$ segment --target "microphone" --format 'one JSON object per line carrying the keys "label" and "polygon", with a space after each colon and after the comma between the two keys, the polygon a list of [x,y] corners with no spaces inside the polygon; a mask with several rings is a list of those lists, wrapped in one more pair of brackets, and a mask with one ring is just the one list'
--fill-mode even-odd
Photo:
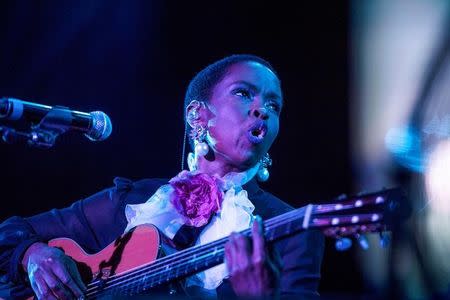
{"label": "microphone", "polygon": [[93,141],[102,141],[109,137],[112,131],[112,126],[110,118],[104,112],[98,111],[94,111],[89,113],[71,110],[67,108],[56,106],[54,107],[20,100],[18,99],[5,97],[0,99],[0,120],[9,120],[14,121],[23,119],[32,122],[40,122],[48,115],[50,111],[58,111],[57,117],[50,118],[53,126],[84,132],[86,137]]}

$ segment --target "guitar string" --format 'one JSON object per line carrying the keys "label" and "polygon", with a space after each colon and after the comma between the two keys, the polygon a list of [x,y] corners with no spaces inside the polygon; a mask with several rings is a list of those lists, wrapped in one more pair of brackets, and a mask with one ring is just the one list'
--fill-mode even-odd
{"label": "guitar string", "polygon": [[[125,280],[116,281],[114,284],[108,283],[109,284],[99,291],[94,288],[90,290],[88,295],[92,295],[99,292],[100,294],[104,293],[108,293],[115,290],[114,289],[118,284],[119,286],[118,291],[129,292],[132,288],[140,286],[140,290],[145,290],[145,287],[153,287],[155,284],[158,285],[164,282],[163,278],[165,278],[163,275],[167,276],[176,269],[175,267],[170,270],[163,269],[157,270],[159,272],[152,272],[150,276],[146,275],[145,273],[140,276],[136,276],[130,277]],[[205,261],[214,257],[218,257],[218,255],[222,255],[223,250],[218,250],[212,255],[213,253],[206,254],[200,258],[197,258],[197,260]],[[186,274],[186,272],[183,272],[181,268],[179,268],[179,274]],[[137,277],[144,281],[134,280],[134,277]],[[145,277],[148,276],[148,278]]]}
{"label": "guitar string", "polygon": [[[133,288],[140,288],[141,291],[147,289],[143,287],[141,282],[132,278],[128,278],[128,280],[121,282],[117,282],[112,285],[108,285],[104,287],[100,290],[91,290],[86,296],[98,296],[103,294],[107,294],[112,291],[114,291],[115,286],[120,286],[123,292],[128,291]],[[152,274],[146,278],[147,285],[150,280],[152,281],[150,288],[154,287],[153,284],[156,283],[155,287],[156,286],[172,280],[164,280],[160,279],[155,281],[155,280],[151,278],[155,278],[169,271],[163,270]],[[224,249],[222,248],[215,253],[214,256],[216,256],[219,254],[223,255]],[[205,255],[206,256],[214,255],[210,253]],[[143,275],[139,276],[140,277]]]}
{"label": "guitar string", "polygon": [[[205,245],[200,245],[182,250],[159,259],[158,258],[158,263],[153,263],[147,267],[155,267],[162,264],[166,265],[168,263],[172,261],[179,261],[187,256],[192,256],[195,252],[202,251],[207,248],[213,248],[217,244],[221,243],[222,240],[227,239],[227,237],[222,238],[214,241]],[[278,216],[266,221],[265,226],[265,230],[270,230],[270,227],[276,224],[279,224],[278,220]],[[248,228],[244,230],[243,229],[242,233],[247,233],[251,230]],[[111,283],[114,280],[110,280],[119,275],[114,275],[109,278]],[[297,210],[286,213],[290,214],[294,212],[298,214]],[[284,221],[283,219],[279,221]],[[126,273],[129,274],[131,273]]]}
{"label": "guitar string", "polygon": [[[130,280],[134,278],[130,278],[129,282],[124,284],[123,289],[127,289],[129,290],[135,288],[139,288],[142,290],[146,286],[142,286],[142,284],[138,281],[132,280]],[[217,261],[218,260],[214,259],[216,257],[218,253],[222,255],[223,249],[224,248],[220,249],[214,253],[208,253],[201,258],[202,259],[206,261],[206,259],[210,259],[211,262]],[[166,271],[168,270],[163,270],[160,272],[152,274],[147,278],[147,282],[149,282],[152,277],[154,278],[159,275],[169,272],[169,273],[173,271],[172,270]],[[105,293],[109,292],[109,290],[122,283],[119,282],[118,283],[111,286],[109,286],[101,291],[99,292],[101,293]],[[161,278],[158,280],[156,280],[156,283],[160,284],[164,282],[164,279],[162,282]],[[366,214],[363,216],[365,216],[369,219],[369,218],[371,214]],[[177,272],[176,275],[178,274],[182,274],[184,272]],[[150,286],[149,288],[153,287],[154,286]],[[213,259],[212,261],[211,258],[213,258]]]}
{"label": "guitar string", "polygon": [[[203,251],[205,245],[201,245],[189,248],[167,256],[158,260],[160,263],[165,265],[170,262],[170,258],[172,257],[178,261],[180,261],[185,255],[192,256],[196,250]],[[289,214],[295,215],[301,212],[300,209],[297,209],[282,215],[273,218],[266,221],[266,229],[270,230],[275,224],[275,227],[285,222]],[[336,204],[330,204],[328,205],[322,205],[322,209],[316,209],[316,216],[318,213],[324,213],[330,211]],[[212,248],[216,246],[215,244],[220,243],[220,239],[207,244]],[[341,208],[341,210],[350,209],[355,206],[351,204],[346,207]],[[118,275],[114,275],[109,278],[111,283],[113,280],[112,279]],[[159,264],[151,264],[151,267],[157,267]],[[133,271],[132,273],[128,273],[128,275],[134,275]],[[145,271],[145,269],[141,269],[138,271]]]}
{"label": "guitar string", "polygon": [[[143,273],[143,272],[151,270],[152,268],[156,268],[151,272],[157,271],[161,271],[150,275],[150,277],[154,277],[163,273],[172,272],[173,272],[173,269],[179,269],[185,265],[190,263],[191,264],[193,263],[193,259],[191,259],[187,261],[182,261],[179,256],[178,258],[177,256],[177,263],[179,264],[172,266],[171,270],[166,268],[168,267],[163,267],[163,270],[156,270],[157,266],[153,264],[148,267],[150,268],[143,268],[143,270],[138,270],[141,272],[131,272],[134,274],[126,274],[130,276],[117,278],[112,281],[108,282],[109,283],[108,285],[104,290],[112,288],[118,284],[133,280],[136,277],[137,273]],[[270,219],[266,222],[268,222],[266,228],[270,230],[270,227],[277,224],[283,223],[286,221],[291,221],[284,218],[282,219],[285,219],[280,221],[282,222],[278,222],[278,220],[274,220],[274,222],[270,222],[272,224],[269,224]],[[211,255],[214,254],[213,257],[217,255],[217,252],[221,251],[222,253],[223,249],[216,249],[215,253],[210,253]],[[200,257],[204,260],[209,259],[208,257],[209,253]],[[217,244],[224,244],[226,240],[217,240]],[[204,251],[213,247],[205,247],[201,249],[197,249],[197,250]],[[295,210],[291,212],[294,214],[297,214],[301,211]],[[123,281],[118,283],[113,285],[114,282],[119,280]],[[186,254],[191,254],[193,253],[189,251],[188,250]],[[130,281],[131,285],[134,283]],[[217,247],[219,245],[213,245]],[[243,232],[250,231],[248,230],[247,230]],[[333,206],[335,205],[329,205],[331,206],[329,207]],[[198,260],[201,258],[196,258]],[[126,277],[130,277],[131,278],[126,278]],[[285,217],[284,214],[283,217]]]}
{"label": "guitar string", "polygon": [[[162,275],[161,274],[173,272],[174,267],[172,270],[163,270],[157,273],[152,274],[144,281],[144,285],[139,281],[130,279],[128,282],[124,282],[124,285],[121,286],[123,292],[132,292],[132,289],[135,289],[136,293],[139,293],[146,290],[146,289],[153,288],[153,284],[156,283],[156,286],[162,284],[166,281],[167,283],[173,279],[161,280],[161,277],[157,280],[153,280],[158,276]],[[203,261],[202,265],[206,267],[209,265],[204,263],[210,261],[211,264],[217,262],[217,264],[220,264],[217,259],[217,258],[221,259],[224,251],[223,247],[213,253],[208,253],[201,258]],[[111,291],[114,291],[114,287],[121,284],[120,282],[116,283],[116,284],[109,286],[100,292],[100,296],[103,293],[107,293]],[[363,216],[367,217],[367,220],[370,220],[370,214],[366,214]],[[175,272],[175,278],[179,274],[183,274],[182,270],[181,272]],[[312,228],[321,226],[320,225],[314,226]],[[151,282],[150,287],[147,283]],[[188,273],[184,273],[185,277]],[[218,257],[219,253],[222,256]]]}
{"label": "guitar string", "polygon": [[[138,273],[145,273],[149,271],[153,272],[163,270],[161,271],[166,272],[167,264],[173,262],[177,263],[171,268],[182,267],[186,262],[188,263],[193,261],[192,256],[200,253],[204,252],[225,243],[228,237],[219,239],[205,245],[201,245],[182,250],[173,254],[169,255],[158,260],[158,263],[151,264],[138,270],[130,272],[121,276],[115,275],[109,277],[107,283],[108,287],[117,281],[123,282],[130,279],[134,279]],[[265,226],[265,230],[270,230],[285,222],[297,219],[296,215],[305,210],[300,208],[275,217],[266,221]],[[88,293],[103,283],[97,280],[89,284]],[[247,229],[241,232],[247,235],[251,230],[251,229]],[[107,287],[102,286],[103,290]],[[126,278],[131,277],[133,278]]]}
{"label": "guitar string", "polygon": [[[300,213],[303,208],[297,209],[284,214],[274,217],[270,219],[265,222],[266,229],[270,229],[270,226],[276,225],[284,223],[286,217],[292,214],[293,215]],[[179,252],[169,255],[163,258],[158,260],[166,264],[173,255],[178,260],[185,254],[191,256],[193,252],[199,248],[201,248],[206,245],[198,245],[200,246],[193,247],[179,251]],[[325,213],[336,209],[336,204],[322,204],[320,209],[318,208],[319,204],[315,206],[315,214]],[[344,210],[353,208],[356,206],[353,204],[349,204],[341,207],[340,210]],[[220,241],[220,239],[207,244],[210,245]],[[114,275],[109,278],[112,278],[117,275]],[[152,264],[152,266],[156,266],[156,264]],[[277,222],[279,218],[280,222]]]}
{"label": "guitar string", "polygon": [[[151,267],[155,267],[161,264],[165,265],[173,259],[174,260],[179,261],[185,257],[186,256],[192,256],[195,252],[202,251],[210,247],[205,247],[208,246],[213,247],[220,243],[222,240],[226,238],[226,237],[219,239],[207,244],[208,245],[200,245],[182,250],[159,259],[157,264],[151,264]],[[277,220],[274,218],[265,222],[266,229],[270,229],[271,226],[276,223]],[[246,232],[250,230],[248,228],[242,231],[244,233],[248,233]],[[110,277],[110,279],[112,278],[114,277]],[[118,275],[113,275],[116,276]]]}
{"label": "guitar string", "polygon": [[[158,270],[156,269],[163,264],[165,265],[170,262],[170,259],[161,259],[159,264],[152,264],[147,267],[141,269],[121,276],[108,281],[108,286],[102,289],[102,291],[108,288],[112,288],[118,284],[135,279],[139,273],[145,273],[148,271],[156,272],[149,277],[168,272],[174,269],[179,269],[185,265],[194,263],[196,259],[190,259],[186,262],[186,255],[193,256],[194,252],[207,252],[206,250],[219,246],[219,244],[225,243],[226,238],[225,238],[214,241],[215,242],[202,246],[208,246],[206,247],[196,247],[185,249],[190,251],[186,251],[180,256],[181,251],[174,254],[177,256],[175,258],[177,263],[168,270],[166,265]],[[278,225],[284,223],[293,218],[285,216],[290,214],[295,215],[300,213],[301,208],[282,215],[277,216],[267,221],[266,226],[266,230],[272,229]],[[320,209],[316,210],[321,213],[335,210],[336,204],[322,204]],[[90,292],[97,287],[100,282],[97,281],[90,284],[91,288],[87,290]],[[339,210],[344,210],[353,208],[355,204],[347,204]],[[217,251],[222,253],[223,249],[216,249],[214,255],[217,255]],[[201,259],[208,259],[208,254],[201,256]],[[365,205],[375,204],[377,203],[370,203],[371,201]],[[242,232],[244,233],[248,233],[249,229]],[[115,284],[113,284],[117,281],[122,281]],[[159,273],[155,271],[160,271]],[[169,258],[169,256],[165,257]],[[192,249],[197,248],[199,249]]]}

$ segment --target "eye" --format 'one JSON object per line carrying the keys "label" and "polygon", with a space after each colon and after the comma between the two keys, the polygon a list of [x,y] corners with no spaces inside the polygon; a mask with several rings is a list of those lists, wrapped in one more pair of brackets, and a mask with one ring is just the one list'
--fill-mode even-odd
{"label": "eye", "polygon": [[235,95],[242,98],[250,99],[252,97],[251,92],[247,89],[243,88],[239,88],[233,91],[234,96]]}
{"label": "eye", "polygon": [[268,101],[270,102],[267,102],[265,106],[269,109],[274,111],[278,113],[280,112],[281,108],[280,104],[276,102],[272,101]]}

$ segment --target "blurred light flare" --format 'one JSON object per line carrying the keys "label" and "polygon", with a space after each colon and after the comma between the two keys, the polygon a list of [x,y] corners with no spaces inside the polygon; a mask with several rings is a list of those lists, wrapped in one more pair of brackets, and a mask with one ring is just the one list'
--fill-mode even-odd
{"label": "blurred light flare", "polygon": [[425,184],[429,207],[431,213],[447,214],[450,218],[450,139],[441,141],[430,155],[424,176],[425,176]]}
{"label": "blurred light flare", "polygon": [[442,292],[446,292],[450,281],[450,261],[448,258],[450,254],[450,139],[446,139],[437,144],[434,150],[430,155],[424,176],[426,197],[427,199],[427,210],[424,224],[425,228],[425,232],[427,260],[430,265],[430,269],[433,275],[434,285]]}
{"label": "blurred light flare", "polygon": [[421,142],[420,137],[416,130],[412,128],[404,126],[405,127],[398,127],[389,129],[385,137],[385,145],[387,150],[394,156],[398,163],[407,168],[417,172],[423,172],[423,162],[421,150],[420,146]]}
{"label": "blurred light flare", "polygon": [[[388,0],[372,1],[366,0],[362,1],[356,0],[352,2],[352,41],[352,93],[353,101],[352,112],[355,122],[352,126],[353,140],[353,157],[358,177],[354,179],[358,190],[375,186],[397,184],[390,172],[399,165],[422,175],[431,170],[431,187],[445,185],[445,178],[449,179],[450,167],[434,167],[435,155],[438,141],[446,134],[449,138],[450,124],[442,115],[422,128],[418,129],[407,126],[426,77],[430,59],[437,48],[443,32],[449,30],[442,26],[450,4],[447,0],[422,1],[418,0],[392,1]],[[385,248],[389,238],[379,240],[383,247],[372,247],[366,251],[359,252],[360,264],[367,282],[378,293],[382,294],[390,288],[391,270],[395,273],[399,287],[408,299],[425,299],[426,285],[422,280],[422,270],[413,252],[405,245]],[[418,220],[420,231],[431,231],[426,236],[436,240],[440,253],[426,245],[422,252],[425,257],[432,256],[437,260],[436,270],[450,270],[446,265],[450,265],[449,255],[450,249],[450,219],[447,214],[442,214],[442,223],[426,210],[420,212],[431,216]],[[450,190],[450,183],[448,189],[439,188],[436,197],[447,197]],[[441,199],[433,204],[437,210],[450,202],[440,203]],[[436,107],[435,113],[442,114],[444,107]],[[434,182],[433,176],[443,176],[440,181]],[[436,272],[444,279],[447,272]],[[427,227],[426,222],[434,224]],[[394,261],[394,266],[388,264]]]}

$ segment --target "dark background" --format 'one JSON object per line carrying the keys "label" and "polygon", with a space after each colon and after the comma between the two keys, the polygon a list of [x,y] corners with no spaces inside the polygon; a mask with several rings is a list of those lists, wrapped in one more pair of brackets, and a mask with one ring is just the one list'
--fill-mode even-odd
{"label": "dark background", "polygon": [[[61,136],[53,148],[46,150],[0,143],[0,220],[15,215],[27,216],[56,207],[62,207],[111,185],[115,175],[135,179],[146,177],[173,177],[180,169],[183,137],[182,104],[185,89],[190,79],[206,65],[224,56],[236,53],[256,54],[270,61],[280,75],[285,101],[279,137],[270,153],[274,161],[270,180],[263,186],[297,208],[311,202],[330,201],[340,193],[352,193],[351,169],[349,145],[348,52],[349,3],[345,1],[312,1],[288,4],[247,1],[196,2],[192,1],[129,1],[107,0],[85,1],[1,1],[0,9],[0,95],[50,105],[61,105],[82,111],[102,110],[110,116],[114,127],[112,135],[105,142],[93,143],[77,133],[71,132]],[[352,251],[342,253],[334,250],[333,241],[328,240],[322,269],[321,294],[361,292],[365,289]]]}

